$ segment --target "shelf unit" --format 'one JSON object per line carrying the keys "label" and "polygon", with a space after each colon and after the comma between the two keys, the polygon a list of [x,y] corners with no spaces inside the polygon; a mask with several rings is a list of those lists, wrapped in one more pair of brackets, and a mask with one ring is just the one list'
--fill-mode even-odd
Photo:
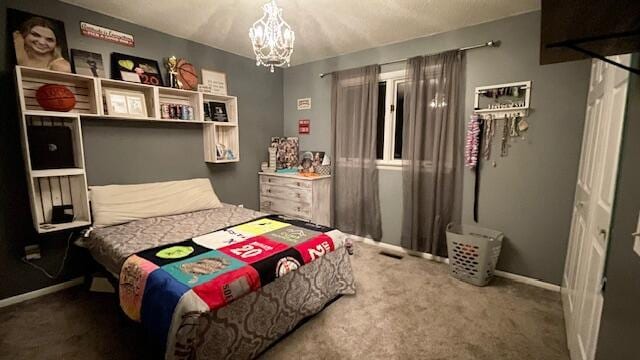
{"label": "shelf unit", "polygon": [[[224,103],[227,111],[228,122],[208,122],[210,125],[205,126],[204,130],[205,142],[205,161],[211,163],[230,163],[239,161],[240,157],[239,150],[239,133],[237,103],[237,98],[232,96],[226,96],[207,94],[202,93],[203,102],[217,102]],[[225,149],[230,149],[234,155],[233,159],[223,158],[217,157],[216,145],[223,145]],[[207,144],[212,147],[207,149]]]}
{"label": "shelf unit", "polygon": [[[60,72],[21,66],[16,66],[15,76],[19,107],[23,157],[25,163],[34,228],[40,233],[45,233],[87,226],[91,224],[82,138],[82,121],[92,121],[98,119],[152,123],[196,124],[203,127],[204,161],[208,163],[231,163],[239,161],[239,134],[237,97],[216,95],[187,90],[175,89]],[[51,124],[58,126],[66,126],[71,129],[75,164],[74,168],[56,169],[32,169],[28,130],[30,126],[46,126]],[[131,91],[144,94],[148,117],[130,117],[119,115],[109,115],[104,106],[104,93],[106,89]],[[46,84],[58,84],[66,86],[75,94],[76,106],[68,112],[45,111],[38,103],[35,97],[36,89]],[[161,116],[161,103],[179,104],[192,106],[194,111],[194,120],[167,119]],[[204,121],[204,103],[209,101],[223,102],[226,106],[229,122]],[[72,222],[60,224],[51,224],[52,208],[56,205],[73,205],[75,218]],[[233,152],[234,159],[221,159],[216,156],[216,147],[220,143]]]}

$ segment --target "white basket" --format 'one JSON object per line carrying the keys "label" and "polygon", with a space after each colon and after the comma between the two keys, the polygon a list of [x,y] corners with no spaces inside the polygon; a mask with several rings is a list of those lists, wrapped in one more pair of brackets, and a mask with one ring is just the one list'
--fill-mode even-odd
{"label": "white basket", "polygon": [[489,229],[471,225],[450,223],[447,227],[446,231],[448,251],[450,274],[454,277],[477,286],[486,286],[493,276],[499,256],[504,235],[499,231]]}

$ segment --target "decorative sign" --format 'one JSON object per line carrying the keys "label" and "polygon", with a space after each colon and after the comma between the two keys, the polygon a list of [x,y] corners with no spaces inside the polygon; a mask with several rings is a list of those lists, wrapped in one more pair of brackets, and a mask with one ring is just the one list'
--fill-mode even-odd
{"label": "decorative sign", "polygon": [[301,119],[303,120],[299,120],[299,134],[309,134],[310,132],[310,120],[308,119]]}
{"label": "decorative sign", "polygon": [[211,93],[212,93],[212,90],[210,86],[206,85],[198,84],[197,89],[198,92]]}
{"label": "decorative sign", "polygon": [[221,72],[214,71],[202,69],[202,81],[203,85],[208,86],[211,94],[220,95],[227,95],[227,83],[226,74]]}
{"label": "decorative sign", "polygon": [[113,42],[125,46],[134,47],[135,43],[133,35],[121,32],[111,29],[88,23],[84,22],[80,22],[81,35],[107,41]]}
{"label": "decorative sign", "polygon": [[310,110],[311,108],[311,98],[303,98],[297,100],[297,110]]}

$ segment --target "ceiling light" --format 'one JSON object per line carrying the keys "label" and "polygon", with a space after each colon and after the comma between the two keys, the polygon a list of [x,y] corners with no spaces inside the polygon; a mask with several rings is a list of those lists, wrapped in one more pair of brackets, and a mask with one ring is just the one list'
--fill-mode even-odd
{"label": "ceiling light", "polygon": [[249,30],[249,34],[256,57],[256,65],[269,67],[271,72],[274,72],[274,67],[290,66],[290,60],[293,48],[295,37],[294,33],[290,26],[286,23],[282,17],[282,9],[278,7],[275,0],[273,0],[263,6],[264,13],[263,17],[256,21]]}

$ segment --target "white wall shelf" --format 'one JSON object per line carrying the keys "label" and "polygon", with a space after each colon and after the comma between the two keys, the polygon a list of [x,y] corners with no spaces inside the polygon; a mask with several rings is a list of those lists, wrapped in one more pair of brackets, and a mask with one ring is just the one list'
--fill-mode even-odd
{"label": "white wall shelf", "polygon": [[[149,123],[197,124],[203,127],[204,160],[208,163],[230,163],[239,161],[239,135],[237,97],[219,95],[106,79],[20,66],[16,66],[16,81],[18,97],[23,155],[27,176],[32,216],[35,229],[40,233],[46,233],[91,225],[82,139],[81,122],[100,119]],[[29,149],[28,127],[33,126],[54,126],[68,126],[72,132],[75,167],[64,169],[33,169]],[[148,117],[131,117],[119,115],[109,115],[104,107],[104,93],[106,89],[133,91],[144,94]],[[38,103],[35,97],[37,89],[46,84],[57,84],[65,86],[75,94],[76,105],[68,112],[45,111]],[[194,120],[187,120],[162,118],[161,107],[163,103],[186,105],[192,106]],[[204,110],[204,102],[225,102],[229,122],[205,121]],[[75,218],[72,222],[61,224],[51,224],[52,208],[57,205],[73,205]],[[216,153],[216,145],[222,145],[233,152],[234,159],[219,158]]]}

